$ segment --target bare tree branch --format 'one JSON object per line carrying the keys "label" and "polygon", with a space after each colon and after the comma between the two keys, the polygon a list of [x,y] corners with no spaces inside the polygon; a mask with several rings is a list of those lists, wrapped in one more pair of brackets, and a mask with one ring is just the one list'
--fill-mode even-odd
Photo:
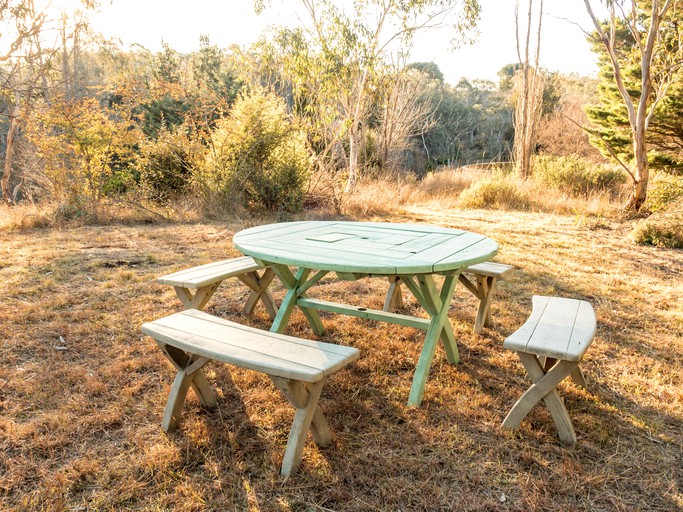
{"label": "bare tree branch", "polygon": [[635,182],[636,178],[632,171],[630,169],[615,152],[607,140],[596,130],[587,127],[576,121],[570,117],[565,115],[566,114],[561,114],[562,116],[585,132],[591,135],[598,137],[604,143],[606,148],[610,154],[625,171],[630,175],[631,179]]}

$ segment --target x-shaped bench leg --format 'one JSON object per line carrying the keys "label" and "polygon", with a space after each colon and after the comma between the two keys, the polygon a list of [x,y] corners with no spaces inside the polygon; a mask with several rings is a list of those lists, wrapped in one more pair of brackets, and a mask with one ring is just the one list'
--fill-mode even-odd
{"label": "x-shaped bench leg", "polygon": [[471,280],[463,274],[459,274],[459,281],[480,301],[478,308],[473,330],[475,333],[479,333],[483,330],[484,326],[492,326],[492,321],[490,311],[490,304],[494,285],[496,281],[496,277],[488,276],[476,275],[476,281]]}
{"label": "x-shaped bench leg", "polygon": [[384,311],[390,312],[403,307],[403,300],[400,286],[401,282],[400,277],[396,276],[391,276],[388,278],[390,284],[385,301],[383,308]]}
{"label": "x-shaped bench leg", "polygon": [[220,283],[215,283],[210,285],[198,288],[193,295],[190,289],[183,287],[175,286],[174,289],[184,308],[187,309],[195,309],[202,310],[206,305],[218,287]]}
{"label": "x-shaped bench leg", "polygon": [[251,315],[258,301],[261,300],[265,307],[271,320],[274,320],[277,314],[277,307],[273,298],[267,289],[275,275],[272,269],[269,266],[260,277],[257,271],[254,271],[237,276],[243,283],[249,287],[252,291],[245,304],[243,311],[244,315]]}
{"label": "x-shaped bench leg", "polygon": [[294,406],[296,410],[285,451],[281,468],[281,475],[287,477],[300,466],[302,455],[308,431],[311,430],[315,442],[320,446],[328,446],[332,440],[328,424],[319,408],[318,404],[324,381],[306,385],[300,381],[271,376],[274,383]]}
{"label": "x-shaped bench leg", "polygon": [[217,405],[215,393],[201,371],[202,367],[211,359],[187,353],[173,346],[158,342],[158,346],[178,371],[169,395],[162,423],[162,429],[167,432],[176,429],[183,408],[188,390],[191,386],[201,404],[211,408]]}
{"label": "x-shaped bench leg", "polygon": [[570,418],[562,400],[557,391],[556,386],[568,376],[575,374],[579,363],[570,361],[561,360],[555,364],[546,372],[540,360],[536,355],[522,352],[517,352],[533,383],[514,405],[503,422],[504,427],[513,429],[518,427],[522,420],[539,401],[543,399],[550,412],[557,427],[560,440],[572,444],[576,443],[576,435]]}
{"label": "x-shaped bench leg", "polygon": [[[262,301],[271,319],[274,320],[277,314],[277,306],[272,296],[267,289],[275,275],[272,269],[267,268],[261,276],[257,271],[253,271],[236,276],[252,290],[246,302],[242,312],[246,315],[251,315],[258,301]],[[184,308],[187,309],[196,309],[203,310],[206,305],[217,289],[221,282],[197,288],[194,294],[189,288],[177,286],[174,289]]]}

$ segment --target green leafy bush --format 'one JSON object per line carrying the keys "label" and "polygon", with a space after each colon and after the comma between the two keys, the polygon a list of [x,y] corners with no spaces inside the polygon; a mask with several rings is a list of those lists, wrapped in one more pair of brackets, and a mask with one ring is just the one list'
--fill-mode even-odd
{"label": "green leafy bush", "polygon": [[642,244],[647,244],[665,248],[683,248],[683,197],[681,197],[670,204],[668,209],[653,214],[649,217],[640,221],[635,227],[630,236],[636,242]]}
{"label": "green leafy bush", "polygon": [[148,197],[154,200],[165,200],[185,190],[191,178],[192,162],[193,155],[197,153],[199,143],[191,140],[182,127],[172,130],[162,127],[156,139],[145,139],[140,145],[136,165],[140,177],[140,181]]}
{"label": "green leafy bush", "polygon": [[138,131],[125,111],[114,107],[105,109],[95,98],[83,98],[71,101],[55,99],[49,104],[44,105],[37,109],[34,120],[27,126],[26,133],[43,165],[42,180],[50,196],[63,204],[76,205],[76,210],[95,208],[108,195],[124,191],[134,180],[129,164],[132,160],[134,147],[138,140]]}
{"label": "green leafy bush", "polygon": [[618,169],[589,162],[575,155],[557,157],[553,156],[539,156],[535,158],[533,172],[535,177],[551,187],[566,191],[574,195],[586,195],[598,191],[608,191],[615,192],[626,180],[624,173]]}
{"label": "green leafy bush", "polygon": [[219,121],[211,136],[211,146],[205,161],[205,165],[195,176],[200,187],[206,197],[224,204],[237,200],[250,210],[265,210],[285,212],[299,211],[303,204],[304,186],[311,166],[304,135],[289,118],[283,101],[275,95],[258,90],[238,99],[228,117]]}
{"label": "green leafy bush", "polygon": [[518,183],[511,178],[501,174],[497,174],[489,178],[485,178],[474,183],[467,189],[462,192],[459,198],[459,202],[463,207],[472,208],[489,208],[519,210],[530,210],[532,202],[531,199],[525,191],[520,189]]}
{"label": "green leafy bush", "polygon": [[652,212],[656,212],[666,210],[669,204],[675,201],[679,198],[683,197],[683,175],[678,175],[661,172],[655,173],[649,184],[647,196],[647,206]]}

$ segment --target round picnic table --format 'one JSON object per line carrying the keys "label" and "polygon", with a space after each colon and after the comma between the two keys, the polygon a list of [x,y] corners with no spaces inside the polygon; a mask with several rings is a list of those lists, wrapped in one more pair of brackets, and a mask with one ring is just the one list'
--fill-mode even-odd
{"label": "round picnic table", "polygon": [[[323,310],[418,328],[426,331],[425,340],[412,383],[408,404],[417,406],[421,403],[427,378],[438,340],[443,339],[448,360],[455,365],[458,361],[458,351],[453,330],[447,315],[452,295],[460,273],[465,267],[491,259],[499,249],[495,241],[477,233],[428,225],[333,221],[306,221],[263,225],[238,232],[233,239],[235,247],[261,264],[272,268],[287,290],[285,297],[271,328],[273,332],[283,332],[294,308],[299,306],[317,336],[323,333],[323,327],[317,312]],[[355,280],[370,276],[381,276],[402,281],[429,315],[428,319],[316,299],[307,297],[306,292],[331,271],[343,280]],[[446,276],[440,289],[434,279],[435,274]]]}

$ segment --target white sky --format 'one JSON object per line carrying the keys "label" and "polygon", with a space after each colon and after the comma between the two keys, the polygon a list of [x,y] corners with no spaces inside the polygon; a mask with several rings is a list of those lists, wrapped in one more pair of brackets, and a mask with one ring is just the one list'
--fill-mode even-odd
{"label": "white sky", "polygon": [[[225,48],[233,44],[243,46],[255,41],[268,26],[274,24],[297,24],[297,18],[293,11],[299,0],[272,0],[270,8],[259,17],[254,14],[252,0],[104,0],[100,12],[92,16],[93,28],[107,36],[120,38],[125,45],[137,43],[153,51],[159,50],[163,39],[179,52],[189,52],[197,49],[200,34],[208,35],[212,43]],[[514,20],[515,0],[480,0],[482,5],[481,34],[476,44],[453,52],[449,50],[450,35],[447,29],[425,31],[417,40],[411,61],[433,61],[438,65],[450,83],[455,84],[461,77],[497,80],[496,72],[506,64],[517,61]],[[593,75],[596,71],[596,60],[579,26],[587,30],[592,26],[581,0],[545,0],[541,49],[541,64],[549,70],[582,75]],[[53,8],[72,4],[74,0],[52,0]],[[525,13],[527,8],[520,6],[520,12]]]}

